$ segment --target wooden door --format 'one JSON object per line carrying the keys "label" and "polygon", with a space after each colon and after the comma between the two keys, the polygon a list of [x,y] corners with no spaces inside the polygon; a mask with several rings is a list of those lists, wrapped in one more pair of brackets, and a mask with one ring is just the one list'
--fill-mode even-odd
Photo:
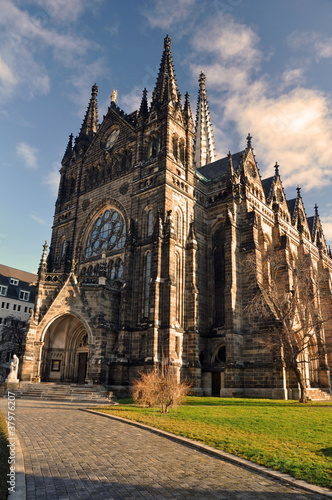
{"label": "wooden door", "polygon": [[84,384],[86,375],[87,365],[87,352],[80,352],[78,356],[78,378],[77,382],[80,384]]}

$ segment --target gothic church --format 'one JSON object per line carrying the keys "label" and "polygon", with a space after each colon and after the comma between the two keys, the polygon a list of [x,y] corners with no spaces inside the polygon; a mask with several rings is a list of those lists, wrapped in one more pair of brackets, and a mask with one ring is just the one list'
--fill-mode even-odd
{"label": "gothic church", "polygon": [[[269,241],[282,250],[295,252],[301,244],[329,274],[327,305],[332,308],[331,282],[332,270],[331,252],[326,247],[317,208],[313,217],[306,218],[299,188],[296,199],[286,201],[277,164],[274,177],[262,180],[257,167],[249,133],[244,150],[217,160],[207,99],[204,73],[200,74],[196,120],[194,124],[187,93],[182,103],[175,76],[171,52],[171,39],[166,35],[159,72],[150,104],[144,89],[139,110],[127,115],[118,107],[114,91],[107,114],[99,125],[97,103],[97,85],[93,85],[91,99],[79,133],[74,141],[71,134],[62,162],[61,176],[50,245],[45,245],[38,273],[35,310],[30,319],[21,376],[22,381],[43,381],[102,384],[120,393],[126,391],[139,372],[166,359],[174,368],[179,379],[190,379],[196,395],[247,396],[280,398],[285,396],[285,388],[279,360],[275,353],[264,355],[245,311],[247,283],[242,271],[242,262],[248,252],[261,253]],[[328,366],[326,360],[309,372],[307,384],[328,386]],[[332,337],[332,323],[325,327],[325,334]],[[290,381],[286,390],[294,388]]]}

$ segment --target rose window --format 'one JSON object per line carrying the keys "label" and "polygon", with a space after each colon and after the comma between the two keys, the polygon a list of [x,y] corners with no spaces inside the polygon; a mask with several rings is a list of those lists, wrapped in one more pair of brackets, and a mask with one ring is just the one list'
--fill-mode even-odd
{"label": "rose window", "polygon": [[87,241],[85,252],[85,257],[87,258],[99,255],[104,251],[108,251],[120,249],[125,245],[125,222],[119,212],[113,209],[108,209],[96,220],[89,234]]}

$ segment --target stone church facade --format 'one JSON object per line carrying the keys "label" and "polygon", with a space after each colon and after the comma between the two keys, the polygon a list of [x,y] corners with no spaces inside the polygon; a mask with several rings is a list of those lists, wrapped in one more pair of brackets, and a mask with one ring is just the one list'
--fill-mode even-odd
{"label": "stone church facade", "polygon": [[[74,142],[71,136],[62,161],[61,176],[50,246],[45,245],[38,273],[35,310],[30,319],[21,377],[24,381],[55,381],[102,384],[123,392],[139,372],[166,360],[174,367],[179,379],[190,378],[196,394],[234,396],[283,397],[285,387],[278,356],[262,350],[246,314],[247,284],[242,263],[248,252],[261,253],[269,242],[286,252],[304,246],[316,264],[326,269],[328,274],[326,304],[332,309],[331,281],[332,267],[331,253],[326,247],[317,208],[313,217],[306,217],[299,189],[295,200],[286,201],[277,164],[272,178],[261,180],[248,134],[244,150],[217,161],[207,99],[204,73],[200,74],[196,121],[194,125],[187,93],[183,103],[176,82],[171,52],[171,41],[167,35],[156,84],[149,103],[145,89],[139,110],[127,116],[117,105],[115,90],[107,113],[99,125],[97,105],[97,86],[93,85],[91,98],[81,129]],[[315,368],[307,385],[328,385],[328,361],[326,356]],[[332,337],[332,323],[325,326],[325,334]]]}

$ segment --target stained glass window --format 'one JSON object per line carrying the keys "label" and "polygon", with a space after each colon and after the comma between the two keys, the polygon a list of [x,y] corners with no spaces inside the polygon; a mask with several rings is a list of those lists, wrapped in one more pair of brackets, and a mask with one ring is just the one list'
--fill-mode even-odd
{"label": "stained glass window", "polygon": [[89,233],[85,250],[85,257],[87,258],[99,255],[104,251],[108,251],[120,249],[125,245],[125,222],[119,212],[114,209],[108,209],[100,216],[99,216]]}

